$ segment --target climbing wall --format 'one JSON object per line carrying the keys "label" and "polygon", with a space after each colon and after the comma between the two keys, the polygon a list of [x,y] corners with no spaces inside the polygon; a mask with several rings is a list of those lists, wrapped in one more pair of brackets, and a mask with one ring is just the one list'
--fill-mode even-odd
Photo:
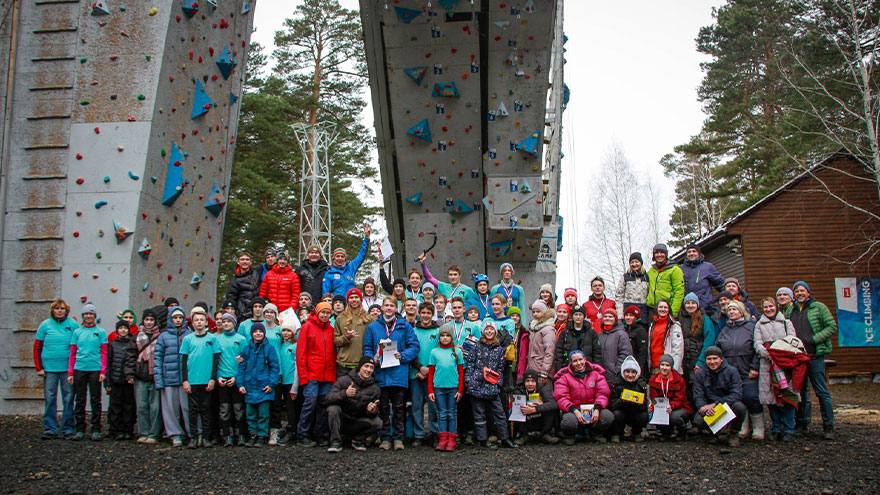
{"label": "climbing wall", "polygon": [[373,95],[386,213],[391,240],[397,252],[406,253],[395,260],[398,273],[413,264],[412,259],[430,245],[433,232],[440,238],[431,254],[435,274],[442,277],[448,264],[457,263],[465,272],[493,270],[489,277],[498,279],[496,267],[502,261],[514,262],[522,278],[533,272],[545,223],[542,159],[551,49],[553,43],[556,1],[544,0],[439,0],[360,0]]}
{"label": "climbing wall", "polygon": [[7,213],[3,225],[1,310],[7,316],[0,325],[0,379],[0,412],[13,413],[38,410],[41,386],[33,370],[30,349],[38,323],[48,316],[48,303],[57,296],[65,297],[76,313],[84,302],[95,303],[104,327],[112,327],[118,311],[127,307],[142,308],[158,304],[167,296],[176,296],[186,306],[214,299],[226,190],[230,178],[244,62],[251,32],[253,0],[174,0],[130,1],[24,0],[13,19],[15,34],[4,32],[14,47],[12,105],[3,109],[11,124],[3,142],[3,202]]}

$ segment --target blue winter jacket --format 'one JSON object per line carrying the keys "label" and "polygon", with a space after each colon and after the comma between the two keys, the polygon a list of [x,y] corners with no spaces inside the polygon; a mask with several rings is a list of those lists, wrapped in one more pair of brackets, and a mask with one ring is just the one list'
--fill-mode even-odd
{"label": "blue winter jacket", "polygon": [[418,338],[409,323],[403,318],[397,318],[390,336],[386,337],[386,330],[384,318],[380,315],[379,319],[369,324],[366,329],[363,341],[363,356],[373,359],[379,353],[380,341],[389,338],[396,342],[397,350],[400,354],[401,365],[382,369],[380,364],[376,364],[376,369],[374,373],[376,381],[380,388],[393,387],[409,388],[409,364],[417,359],[420,349]]}
{"label": "blue winter jacket", "polygon": [[168,328],[157,338],[154,353],[154,380],[156,389],[161,389],[165,387],[177,387],[182,385],[182,357],[179,352],[183,338],[193,332],[185,325],[179,330],[172,326],[169,317]]}
{"label": "blue winter jacket", "polygon": [[719,292],[723,291],[724,283],[724,279],[720,274],[716,267],[711,262],[705,261],[702,254],[698,259],[694,261],[685,260],[680,266],[684,276],[685,294],[692,292],[698,296],[701,310],[713,311],[712,305],[715,301],[712,290],[713,288]]}
{"label": "blue winter jacket", "polygon": [[365,258],[369,247],[369,238],[364,238],[357,256],[341,268],[334,265],[331,265],[324,275],[322,286],[322,294],[330,293],[345,297],[348,291],[356,286],[355,279],[356,274]]}
{"label": "blue winter jacket", "polygon": [[721,367],[714,371],[708,368],[703,369],[695,374],[693,386],[694,408],[698,409],[707,404],[727,403],[728,405],[742,400],[742,383],[738,370],[726,362],[722,362]]}
{"label": "blue winter jacket", "polygon": [[[280,367],[277,353],[272,345],[268,344],[265,339],[259,344],[251,342],[242,352],[240,356],[244,359],[239,365],[239,370],[235,380],[238,386],[246,388],[245,402],[249,404],[256,404],[268,401],[274,400],[276,387],[280,373]],[[269,393],[262,390],[267,386],[273,387]]]}

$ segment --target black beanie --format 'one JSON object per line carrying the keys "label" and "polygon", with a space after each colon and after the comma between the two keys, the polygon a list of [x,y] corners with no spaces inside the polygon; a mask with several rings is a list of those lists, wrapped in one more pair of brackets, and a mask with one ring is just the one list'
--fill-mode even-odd
{"label": "black beanie", "polygon": [[164,306],[168,307],[169,306],[179,306],[180,304],[177,298],[171,297],[169,297],[164,300]]}
{"label": "black beanie", "polygon": [[154,319],[155,320],[156,319],[156,315],[152,308],[146,308],[142,313],[142,322],[145,318],[150,317]]}
{"label": "black beanie", "polygon": [[629,261],[636,260],[637,260],[641,263],[644,264],[642,256],[640,252],[633,252],[629,257]]}
{"label": "black beanie", "polygon": [[372,361],[369,357],[365,356],[362,356],[358,363],[357,368],[356,366],[356,371],[359,372],[361,368],[364,364],[371,363],[372,363]]}
{"label": "black beanie", "polygon": [[712,346],[708,347],[705,354],[706,357],[713,356],[723,357],[722,350],[717,346]]}
{"label": "black beanie", "polygon": [[115,329],[117,329],[121,327],[128,328],[130,327],[130,325],[127,321],[123,320],[118,320],[114,328]]}

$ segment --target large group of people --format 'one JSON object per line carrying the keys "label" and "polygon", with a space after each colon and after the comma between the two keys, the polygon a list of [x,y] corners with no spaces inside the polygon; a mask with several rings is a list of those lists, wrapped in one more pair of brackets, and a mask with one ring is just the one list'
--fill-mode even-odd
{"label": "large group of people", "polygon": [[[585,300],[572,287],[559,292],[548,282],[531,299],[515,280],[514,265],[503,263],[495,285],[487,274],[472,274],[473,285],[466,284],[460,267],[449,265],[442,281],[431,274],[425,254],[404,278],[393,278],[380,256],[380,280],[356,278],[370,247],[370,229],[365,227],[361,248],[352,261],[344,249],[334,249],[329,264],[314,247],[297,268],[284,250],[269,249],[261,265],[247,252],[241,252],[222,307],[212,315],[204,302],[185,310],[175,297],[142,311],[139,322],[133,309],[122,310],[113,328],[102,329],[95,303],[86,303],[75,319],[67,302],[57,299],[37,332],[33,351],[36,370],[44,379],[45,408],[42,439],[102,440],[102,386],[110,397],[107,418],[111,438],[153,445],[167,437],[175,447],[296,445],[339,452],[346,444],[359,451],[372,447],[400,450],[407,444],[454,452],[460,444],[510,448],[536,443],[679,441],[699,431],[715,442],[737,446],[742,439],[791,441],[811,424],[809,385],[820,400],[824,439],[834,439],[834,415],[824,367],[837,326],[827,307],[813,298],[810,285],[802,280],[754,303],[737,278],[726,278],[691,245],[681,266],[670,263],[666,245],[655,245],[647,271],[641,254],[634,252],[614,291],[596,276]],[[765,405],[770,415],[770,431],[765,432]],[[61,394],[61,424],[57,419],[59,389]],[[86,423],[86,402],[92,411]]]}

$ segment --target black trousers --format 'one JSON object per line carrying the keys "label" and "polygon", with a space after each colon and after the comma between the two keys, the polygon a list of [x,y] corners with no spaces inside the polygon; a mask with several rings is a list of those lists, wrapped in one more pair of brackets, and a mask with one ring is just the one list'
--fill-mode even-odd
{"label": "black trousers", "polygon": [[632,430],[633,435],[639,435],[648,422],[648,416],[647,411],[640,409],[633,409],[623,408],[612,411],[614,415],[614,422],[613,431],[615,435],[622,436],[626,426],[630,426]]}
{"label": "black trousers", "polygon": [[457,426],[458,434],[461,436],[474,431],[474,418],[473,409],[471,403],[471,396],[467,394],[463,394],[457,405],[457,411],[458,415],[457,422]]}
{"label": "black trousers", "polygon": [[[406,401],[407,389],[402,387],[386,387],[381,389],[380,409],[379,414],[383,424],[378,435],[384,440],[402,440],[405,432],[406,406]],[[393,422],[393,434],[390,430]]]}
{"label": "black trousers", "polygon": [[532,433],[539,433],[542,435],[547,435],[552,434],[556,424],[557,416],[556,412],[547,412],[543,413],[539,413],[527,416],[525,422],[515,422],[517,435],[526,435]]}
{"label": "black trousers", "polygon": [[244,399],[238,390],[238,384],[231,386],[217,386],[215,390],[217,391],[219,403],[219,417],[220,435],[227,436],[236,434],[235,432],[243,432],[247,430],[246,428],[242,429],[241,424],[246,421],[245,414]]}
{"label": "black trousers", "polygon": [[343,435],[351,436],[354,441],[363,443],[365,437],[374,434],[381,427],[382,421],[377,417],[357,417],[346,414],[342,411],[341,407],[337,405],[332,405],[327,408],[329,432],[331,443],[341,443]]}
{"label": "black trousers", "polygon": [[101,396],[101,387],[99,379],[100,371],[78,371],[74,370],[74,385],[75,400],[74,413],[77,432],[86,432],[85,412],[87,396],[90,404],[91,412],[90,421],[92,432],[101,432],[101,426],[102,405]]}
{"label": "black trousers", "polygon": [[270,420],[269,427],[274,429],[281,428],[282,419],[287,420],[287,427],[295,429],[298,422],[299,415],[294,403],[295,401],[290,398],[290,391],[293,384],[278,384],[275,388],[275,398],[273,404],[275,406],[270,409]]}
{"label": "black trousers", "polygon": [[136,405],[134,391],[134,385],[126,383],[116,383],[110,385],[108,416],[109,432],[111,435],[120,434],[133,434],[136,417]]}
{"label": "black trousers", "polygon": [[212,394],[207,391],[207,385],[191,385],[191,392],[188,400],[189,410],[190,432],[191,436],[204,435],[210,434],[212,428],[210,415]]}
{"label": "black trousers", "polygon": [[210,437],[214,440],[218,442],[221,438],[219,412],[219,387],[215,380],[215,385],[212,391],[210,392],[211,396],[211,405],[210,409],[211,423]]}

